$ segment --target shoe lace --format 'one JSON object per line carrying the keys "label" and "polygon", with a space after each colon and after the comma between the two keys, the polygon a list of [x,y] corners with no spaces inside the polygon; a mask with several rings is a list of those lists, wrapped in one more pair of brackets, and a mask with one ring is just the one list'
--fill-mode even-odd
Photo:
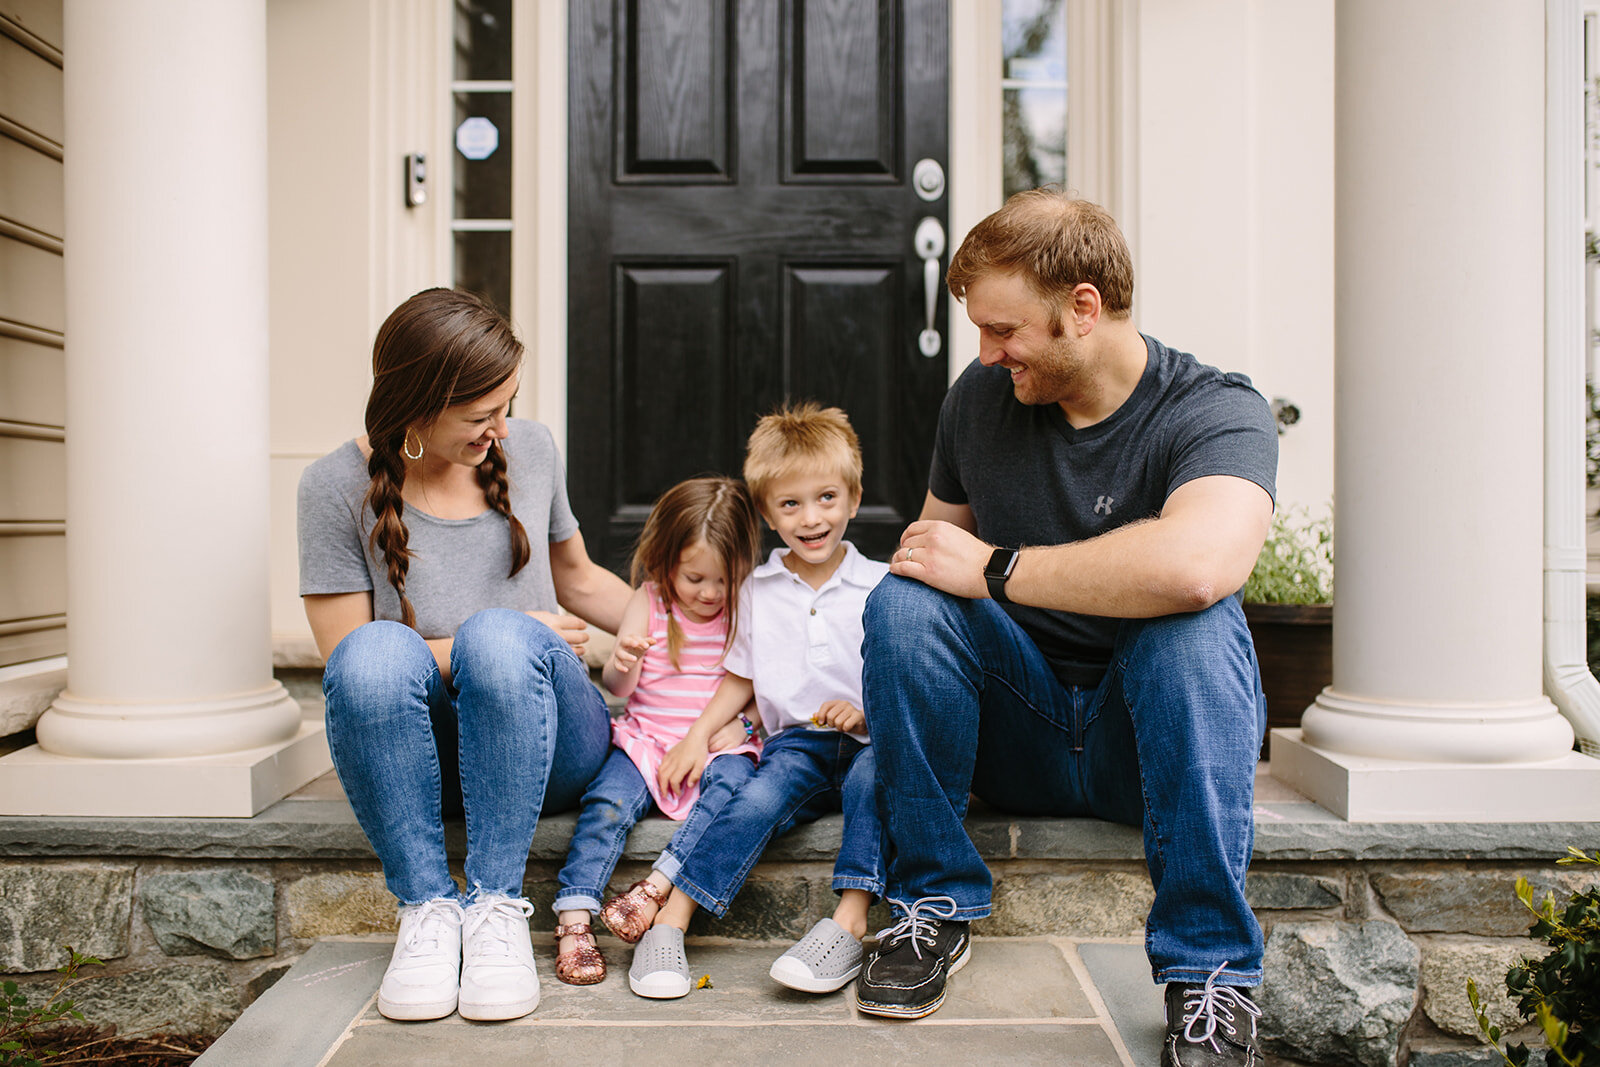
{"label": "shoe lace", "polygon": [[437,898],[416,906],[415,921],[410,927],[405,944],[406,951],[413,951],[426,942],[439,943],[444,925],[458,925],[462,922],[463,910],[455,900],[447,898]]}
{"label": "shoe lace", "polygon": [[938,928],[938,920],[954,919],[957,911],[956,901],[948,896],[922,897],[910,903],[891,898],[889,904],[904,913],[904,917],[897,923],[878,932],[875,936],[887,948],[909,940],[917,959],[922,959],[921,944],[926,943],[931,950]]}
{"label": "shoe lace", "polygon": [[[475,956],[513,956],[513,922],[525,925],[535,909],[526,899],[498,896],[487,896],[475,901],[465,909],[463,924],[463,939],[473,944]],[[487,927],[480,936],[478,930]]]}
{"label": "shoe lace", "polygon": [[1192,1044],[1208,1044],[1216,1053],[1222,1051],[1215,1037],[1220,1027],[1229,1037],[1237,1037],[1234,1009],[1238,1009],[1249,1021],[1251,1033],[1255,1032],[1255,1019],[1260,1017],[1261,1011],[1241,989],[1231,986],[1217,985],[1215,981],[1229,962],[1224,960],[1208,977],[1203,986],[1191,987],[1185,994],[1183,1006],[1184,1038]]}

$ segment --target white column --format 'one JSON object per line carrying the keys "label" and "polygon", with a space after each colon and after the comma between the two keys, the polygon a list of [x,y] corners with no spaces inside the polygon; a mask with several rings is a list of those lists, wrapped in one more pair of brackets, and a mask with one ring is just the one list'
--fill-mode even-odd
{"label": "white column", "polygon": [[0,760],[0,811],[41,813],[249,815],[327,768],[320,726],[302,726],[300,709],[271,674],[268,601],[267,95],[265,0],[68,0],[65,7],[66,197],[69,635],[67,688],[36,726],[39,746]]}
{"label": "white column", "polygon": [[1334,680],[1303,718],[1302,731],[1277,731],[1273,744],[1273,772],[1348,819],[1558,819],[1566,800],[1571,818],[1593,818],[1600,805],[1600,763],[1569,753],[1574,733],[1542,691],[1544,180],[1544,11],[1524,0],[1340,0],[1336,17],[1336,556]]}

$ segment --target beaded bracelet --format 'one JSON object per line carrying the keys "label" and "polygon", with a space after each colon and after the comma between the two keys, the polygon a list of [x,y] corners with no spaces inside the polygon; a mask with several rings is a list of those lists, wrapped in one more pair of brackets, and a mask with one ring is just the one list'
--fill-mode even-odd
{"label": "beaded bracelet", "polygon": [[738,717],[742,723],[746,734],[747,739],[754,739],[756,732],[756,728],[754,724],[745,714],[741,712]]}

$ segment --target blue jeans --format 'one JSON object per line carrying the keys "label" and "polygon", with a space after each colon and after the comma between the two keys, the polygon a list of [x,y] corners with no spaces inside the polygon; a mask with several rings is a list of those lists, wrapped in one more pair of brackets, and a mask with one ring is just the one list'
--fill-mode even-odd
{"label": "blue jeans", "polygon": [[[625,849],[627,837],[640,818],[654,805],[643,775],[624,751],[614,748],[580,800],[581,810],[569,847],[567,862],[557,876],[559,888],[553,908],[556,912],[584,910],[598,913],[608,882]],[[702,827],[755,768],[754,758],[741,754],[711,757],[702,775],[701,794],[691,812],[700,814]]]}
{"label": "blue jeans", "polygon": [[832,882],[833,890],[861,889],[880,897],[884,892],[883,833],[877,806],[873,749],[838,731],[792,727],[767,740],[759,763],[719,809],[701,815],[699,802],[655,865],[682,892],[720,918],[772,837],[833,811],[844,811],[842,840]]}
{"label": "blue jeans", "polygon": [[1155,899],[1146,924],[1146,948],[1156,982],[1201,981],[1226,960],[1219,984],[1256,985],[1261,979],[1262,935],[1242,891],[1253,844],[1253,784],[1266,713],[1252,641],[1237,600],[1229,597],[1203,612],[1121,622],[1108,671],[1096,688],[1063,686],[1029,636],[994,601],[954,598],[911,579],[889,576],[870,594],[864,614],[864,708],[877,753],[880,803],[889,842],[888,896],[905,900],[944,894],[954,899],[961,920],[989,915],[992,876],[962,827],[970,793],[1007,812],[1027,815],[1094,816],[1141,827]]}
{"label": "blue jeans", "polygon": [[[334,765],[358,821],[383,866],[387,887],[406,906],[445,896],[465,902],[484,892],[520,897],[531,840],[542,811],[571,808],[604,759],[610,740],[608,711],[585,666],[564,640],[543,624],[520,612],[496,608],[472,615],[456,630],[451,655],[451,682],[445,683],[428,646],[416,631],[392,621],[373,621],[348,634],[329,657],[324,675],[327,735]],[[458,804],[466,819],[466,894],[461,894],[448,871],[444,835],[444,812]]]}

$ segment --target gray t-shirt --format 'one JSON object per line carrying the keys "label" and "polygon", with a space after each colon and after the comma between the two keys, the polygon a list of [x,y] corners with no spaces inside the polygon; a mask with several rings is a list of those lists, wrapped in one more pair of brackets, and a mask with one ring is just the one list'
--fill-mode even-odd
{"label": "gray t-shirt", "polygon": [[[1225,373],[1147,337],[1147,368],[1129,398],[1110,417],[1083,429],[1072,428],[1058,404],[1027,406],[1015,400],[1007,370],[973,363],[949,390],[941,409],[930,476],[929,489],[938,500],[971,507],[981,539],[1005,547],[1057,545],[1085,540],[1136,520],[1157,517],[1170,493],[1186,482],[1211,475],[1230,475],[1253,481],[1274,496],[1278,446],[1275,424],[1266,401],[1243,374]],[[1004,609],[1030,634],[1064,684],[1095,685],[1107,666],[1119,620],[1009,604]]]}
{"label": "gray t-shirt", "polygon": [[[450,637],[468,616],[488,608],[555,611],[557,603],[547,550],[541,550],[542,538],[552,544],[572,537],[579,529],[567,499],[562,464],[548,427],[534,421],[512,419],[504,442],[512,508],[528,535],[532,550],[529,562],[512,578],[509,528],[505,517],[491,508],[470,519],[440,519],[406,504],[403,513],[411,556],[405,589],[416,614],[417,629],[425,639]],[[367,543],[375,516],[363,502],[370,482],[366,460],[353,440],[306,467],[298,487],[298,531],[301,596],[373,591],[374,619],[400,620],[399,598],[389,581],[386,563]]]}

